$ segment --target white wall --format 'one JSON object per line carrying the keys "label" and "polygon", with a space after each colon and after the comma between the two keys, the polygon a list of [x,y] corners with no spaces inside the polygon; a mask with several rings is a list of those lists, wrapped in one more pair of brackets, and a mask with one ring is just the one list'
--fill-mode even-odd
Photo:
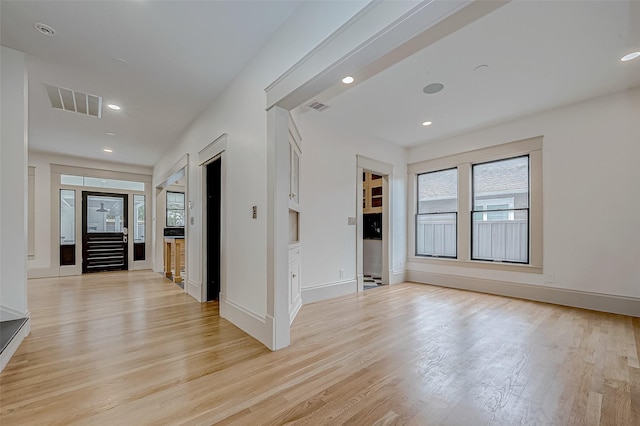
{"label": "white wall", "polygon": [[[357,154],[393,165],[393,179],[390,183],[392,200],[390,206],[393,212],[393,239],[391,243],[393,258],[389,268],[397,272],[402,272],[406,256],[406,150],[390,143],[324,126],[315,114],[323,114],[311,111],[298,117],[297,122],[303,141],[300,177],[301,222],[302,272],[303,303],[346,293],[331,288],[349,282],[349,292],[356,292],[356,226],[348,225],[348,217],[356,217],[358,203],[362,204],[362,195],[357,192],[357,181],[363,177],[357,173]],[[314,288],[314,297],[305,299],[305,291]],[[340,269],[344,269],[344,277],[339,276]],[[323,295],[321,288],[326,288]]]}
{"label": "white wall", "polygon": [[1,188],[0,207],[0,320],[14,319],[27,316],[27,278],[26,274],[27,248],[27,156],[28,130],[27,74],[24,53],[0,46],[1,103],[0,116],[1,137],[0,150],[0,184]]}
{"label": "white wall", "polygon": [[[219,97],[195,120],[182,136],[154,167],[154,185],[158,183],[178,160],[188,153],[190,160],[188,176],[189,199],[193,202],[190,213],[195,223],[188,228],[187,285],[196,288],[199,295],[202,284],[202,184],[202,169],[197,163],[198,152],[224,133],[228,134],[223,170],[226,170],[223,206],[226,214],[225,230],[228,242],[222,249],[227,286],[225,298],[228,302],[258,322],[265,318],[267,310],[267,186],[267,121],[265,88],[357,12],[367,2],[308,2],[301,5]],[[255,336],[265,343],[273,332],[264,328],[265,335]],[[251,218],[253,204],[258,208],[258,219]]]}
{"label": "white wall", "polygon": [[407,270],[419,271],[589,292],[640,298],[640,227],[638,223],[640,207],[640,168],[637,163],[640,156],[640,87],[563,107],[504,124],[408,150],[411,163],[540,135],[543,135],[543,274],[531,274],[428,264],[414,258],[409,260]]}
{"label": "white wall", "polygon": [[[152,169],[147,167],[92,160],[37,151],[29,150],[28,155],[28,166],[35,166],[35,256],[27,262],[31,276],[57,276],[58,268],[51,270],[52,265],[51,252],[53,234],[52,229],[51,194],[52,190],[51,181],[51,164],[89,168],[103,170],[151,175]],[[147,201],[147,210],[152,208],[150,197]],[[147,231],[147,239],[151,234],[151,223]]]}

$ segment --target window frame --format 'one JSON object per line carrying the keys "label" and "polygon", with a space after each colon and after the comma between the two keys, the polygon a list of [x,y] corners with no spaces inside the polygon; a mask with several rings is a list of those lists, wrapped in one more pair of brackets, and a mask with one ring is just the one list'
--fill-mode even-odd
{"label": "window frame", "polygon": [[[458,224],[459,218],[458,214],[459,204],[459,197],[457,189],[456,191],[456,205],[457,209],[454,211],[441,211],[429,213],[420,213],[420,200],[418,195],[420,190],[419,179],[421,175],[443,172],[452,170],[456,170],[456,185],[459,185],[459,174],[457,166],[456,166],[443,169],[424,172],[416,174],[416,192],[415,190],[416,203],[414,238],[415,238],[414,249],[414,255],[417,257],[451,259],[458,259]],[[418,240],[417,236],[418,228],[418,221],[420,216],[433,215],[440,215],[443,214],[455,214],[455,220],[456,238],[455,247],[455,254],[452,256],[443,255],[425,254],[418,253]]]}
{"label": "window frame", "polygon": [[[485,142],[484,148],[467,151],[463,151],[408,164],[407,168],[409,191],[408,191],[410,214],[417,215],[417,175],[424,173],[458,167],[458,197],[457,258],[416,256],[416,237],[415,220],[408,221],[408,269],[422,270],[420,265],[435,265],[449,267],[458,267],[542,274],[543,268],[542,174],[542,135],[530,138],[496,145],[489,145]],[[517,157],[529,155],[529,255],[527,264],[496,261],[471,260],[471,212],[475,206],[472,205],[472,165]]]}

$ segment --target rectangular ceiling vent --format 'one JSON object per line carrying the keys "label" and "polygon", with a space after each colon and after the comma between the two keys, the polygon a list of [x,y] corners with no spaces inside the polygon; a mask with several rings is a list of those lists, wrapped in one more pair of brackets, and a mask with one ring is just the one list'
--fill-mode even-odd
{"label": "rectangular ceiling vent", "polygon": [[101,118],[102,104],[102,97],[51,85],[45,83],[44,85],[51,105],[54,108],[86,115],[92,116],[97,118]]}
{"label": "rectangular ceiling vent", "polygon": [[314,101],[307,105],[307,106],[318,111],[323,111],[330,107],[329,106],[317,101]]}

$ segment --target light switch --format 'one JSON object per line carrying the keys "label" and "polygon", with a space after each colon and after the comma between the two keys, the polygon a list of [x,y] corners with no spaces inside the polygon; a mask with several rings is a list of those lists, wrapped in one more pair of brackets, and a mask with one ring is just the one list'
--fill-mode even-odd
{"label": "light switch", "polygon": [[193,225],[194,225],[195,220],[194,219],[193,215],[191,218],[190,216],[190,224]]}
{"label": "light switch", "polygon": [[348,225],[355,225],[357,224],[356,217],[348,217]]}

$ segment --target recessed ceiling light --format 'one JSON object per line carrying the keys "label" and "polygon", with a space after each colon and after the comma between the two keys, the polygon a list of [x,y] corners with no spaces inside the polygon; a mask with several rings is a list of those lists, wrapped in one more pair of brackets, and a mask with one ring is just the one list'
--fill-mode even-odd
{"label": "recessed ceiling light", "polygon": [[633,52],[626,55],[621,58],[621,61],[626,62],[634,59],[640,57],[640,51],[636,52]]}
{"label": "recessed ceiling light", "polygon": [[440,92],[444,87],[445,86],[441,83],[433,83],[428,85],[423,88],[423,92],[426,94],[434,94]]}
{"label": "recessed ceiling light", "polygon": [[112,153],[114,151],[110,148],[103,148],[103,151],[108,153]]}
{"label": "recessed ceiling light", "polygon": [[345,84],[350,84],[354,82],[354,78],[350,76],[347,76],[341,80]]}
{"label": "recessed ceiling light", "polygon": [[35,23],[34,26],[35,29],[42,34],[49,36],[53,36],[57,33],[56,32],[53,28],[45,24],[41,23]]}
{"label": "recessed ceiling light", "polygon": [[426,127],[427,126],[429,126],[433,123],[430,121],[426,121],[421,124]]}
{"label": "recessed ceiling light", "polygon": [[121,108],[121,107],[115,104],[108,104],[107,107],[113,110],[120,110]]}
{"label": "recessed ceiling light", "polygon": [[110,136],[114,136],[117,134],[113,132],[106,132],[106,135]]}

